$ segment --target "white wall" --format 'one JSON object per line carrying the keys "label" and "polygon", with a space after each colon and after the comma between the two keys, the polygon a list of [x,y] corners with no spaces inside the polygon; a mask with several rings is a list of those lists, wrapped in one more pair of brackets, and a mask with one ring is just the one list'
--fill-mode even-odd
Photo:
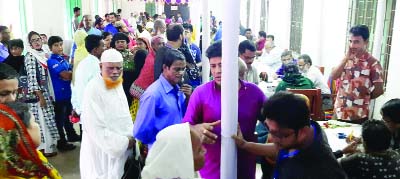
{"label": "white wall", "polygon": [[[291,1],[289,0],[270,0],[268,23],[267,35],[271,34],[275,36],[275,44],[280,47],[283,48],[287,49],[289,48],[290,40],[290,28],[291,10],[290,5],[291,7]],[[249,17],[252,18],[254,17]]]}
{"label": "white wall", "polygon": [[127,18],[131,17],[130,16],[130,13],[138,14],[145,11],[145,2],[143,1],[137,0],[129,1],[123,0],[122,3],[122,8],[121,6],[122,12],[122,17]]}
{"label": "white wall", "polygon": [[[12,26],[12,29],[14,38],[21,38],[22,36],[21,26],[20,21],[19,8],[19,4],[17,0],[12,1],[8,0],[0,0],[0,7],[6,7],[4,8],[0,8],[0,25],[3,25],[8,27]],[[14,17],[12,18],[7,18],[9,17]]]}
{"label": "white wall", "polygon": [[[28,32],[33,30],[39,33],[44,33],[49,36],[56,35],[63,37],[65,37],[66,31],[65,26],[67,25],[71,26],[71,22],[66,22],[65,1],[61,0],[36,0],[30,4],[32,9],[31,14],[26,14],[27,18],[30,17],[30,19],[26,19],[32,22],[32,26],[28,28]],[[25,7],[28,9],[30,6]]]}

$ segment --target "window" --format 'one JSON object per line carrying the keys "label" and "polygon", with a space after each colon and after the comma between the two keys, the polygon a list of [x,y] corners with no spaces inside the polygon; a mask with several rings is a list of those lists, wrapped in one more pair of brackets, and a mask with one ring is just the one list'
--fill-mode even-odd
{"label": "window", "polygon": [[[374,34],[376,19],[377,4],[378,0],[351,0],[350,3],[349,7],[348,28],[348,32],[353,25],[359,25],[363,24],[368,26],[370,32],[369,45],[368,49],[371,53],[373,46],[373,42]],[[346,37],[346,46],[347,48],[348,41],[348,37]]]}
{"label": "window", "polygon": [[388,70],[390,58],[391,46],[393,30],[394,19],[395,13],[396,4],[396,0],[387,0],[386,3],[386,8],[384,24],[383,36],[382,41],[381,52],[381,56],[379,57],[383,70],[384,85],[386,88]]}
{"label": "window", "polygon": [[291,18],[290,37],[290,50],[297,53],[297,54],[301,54],[301,48],[302,34],[303,18],[304,0],[291,0]]}

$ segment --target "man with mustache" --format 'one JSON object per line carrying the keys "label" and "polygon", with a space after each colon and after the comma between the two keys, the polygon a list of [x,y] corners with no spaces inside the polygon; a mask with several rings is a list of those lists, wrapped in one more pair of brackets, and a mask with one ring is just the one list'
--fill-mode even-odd
{"label": "man with mustache", "polygon": [[149,145],[149,149],[154,142],[155,142],[158,132],[171,125],[181,123],[181,122],[186,110],[186,102],[191,94],[191,86],[184,84],[181,87],[177,84],[181,83],[186,66],[185,56],[179,51],[174,49],[167,49],[163,62],[162,73],[156,81],[149,86],[140,98],[139,108],[136,119],[133,132],[134,136],[143,143]]}
{"label": "man with mustache", "polygon": [[126,97],[122,85],[123,59],[121,53],[114,49],[103,51],[100,64],[101,74],[91,80],[86,88],[82,106],[83,110],[81,115],[83,131],[80,155],[80,168],[81,178],[121,178],[124,172],[124,165],[127,159],[130,149],[134,147],[135,141],[131,134],[133,126]]}
{"label": "man with mustache", "polygon": [[369,108],[370,100],[378,97],[383,94],[383,80],[382,76],[383,70],[378,60],[369,53],[367,51],[369,41],[369,30],[367,26],[363,25],[358,25],[351,28],[350,31],[349,44],[346,55],[337,67],[332,70],[331,76],[332,80],[337,80],[337,88],[338,90],[336,100],[334,106],[335,112],[337,119],[360,123],[361,123],[368,119],[369,113]]}

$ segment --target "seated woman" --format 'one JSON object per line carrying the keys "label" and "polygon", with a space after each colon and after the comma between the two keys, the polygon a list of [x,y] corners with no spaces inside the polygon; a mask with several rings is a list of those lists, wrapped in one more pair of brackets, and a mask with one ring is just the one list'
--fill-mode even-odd
{"label": "seated woman", "polygon": [[48,179],[57,179],[61,177],[55,169],[49,164],[47,160],[40,151],[36,150],[37,146],[39,146],[41,139],[39,126],[35,121],[33,115],[30,113],[28,105],[24,103],[14,102],[12,103],[0,104],[0,149],[0,178],[5,179],[33,178]]}
{"label": "seated woman", "polygon": [[284,76],[281,81],[276,88],[275,93],[281,91],[286,91],[287,88],[294,89],[314,89],[315,87],[312,81],[309,79],[303,76],[299,71],[297,64],[293,63],[289,63],[285,66],[284,71]]}
{"label": "seated woman", "polygon": [[393,150],[389,149],[391,138],[391,134],[389,130],[385,125],[383,121],[379,120],[367,120],[362,126],[362,136],[363,144],[365,151],[364,153],[357,153],[345,158],[340,161],[342,167],[345,171],[350,179],[355,178],[365,179],[370,178],[399,178],[400,174],[398,170],[400,167],[400,154]]}
{"label": "seated woman", "polygon": [[400,152],[400,99],[396,98],[397,99],[392,99],[388,101],[382,106],[381,110],[381,114],[386,125],[388,127],[392,134],[391,148]]}
{"label": "seated woman", "polygon": [[198,134],[191,129],[188,123],[183,123],[170,126],[164,129],[157,134],[156,140],[151,149],[147,157],[145,166],[141,174],[143,179],[169,178],[192,179],[195,177],[195,171],[199,170],[204,166],[205,156],[205,150],[201,143],[201,140]]}

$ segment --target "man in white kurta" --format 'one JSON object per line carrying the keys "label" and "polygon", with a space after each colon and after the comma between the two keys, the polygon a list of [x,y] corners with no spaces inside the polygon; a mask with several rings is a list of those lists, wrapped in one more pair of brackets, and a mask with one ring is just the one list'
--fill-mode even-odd
{"label": "man in white kurta", "polygon": [[122,55],[114,49],[104,51],[101,57],[101,62],[100,66],[102,75],[94,78],[90,81],[86,88],[82,106],[82,112],[81,116],[83,125],[83,131],[80,155],[80,171],[82,179],[120,179],[124,171],[124,165],[127,159],[129,153],[128,149],[132,148],[135,142],[132,136],[133,125],[128,106],[126,97],[122,87]]}

